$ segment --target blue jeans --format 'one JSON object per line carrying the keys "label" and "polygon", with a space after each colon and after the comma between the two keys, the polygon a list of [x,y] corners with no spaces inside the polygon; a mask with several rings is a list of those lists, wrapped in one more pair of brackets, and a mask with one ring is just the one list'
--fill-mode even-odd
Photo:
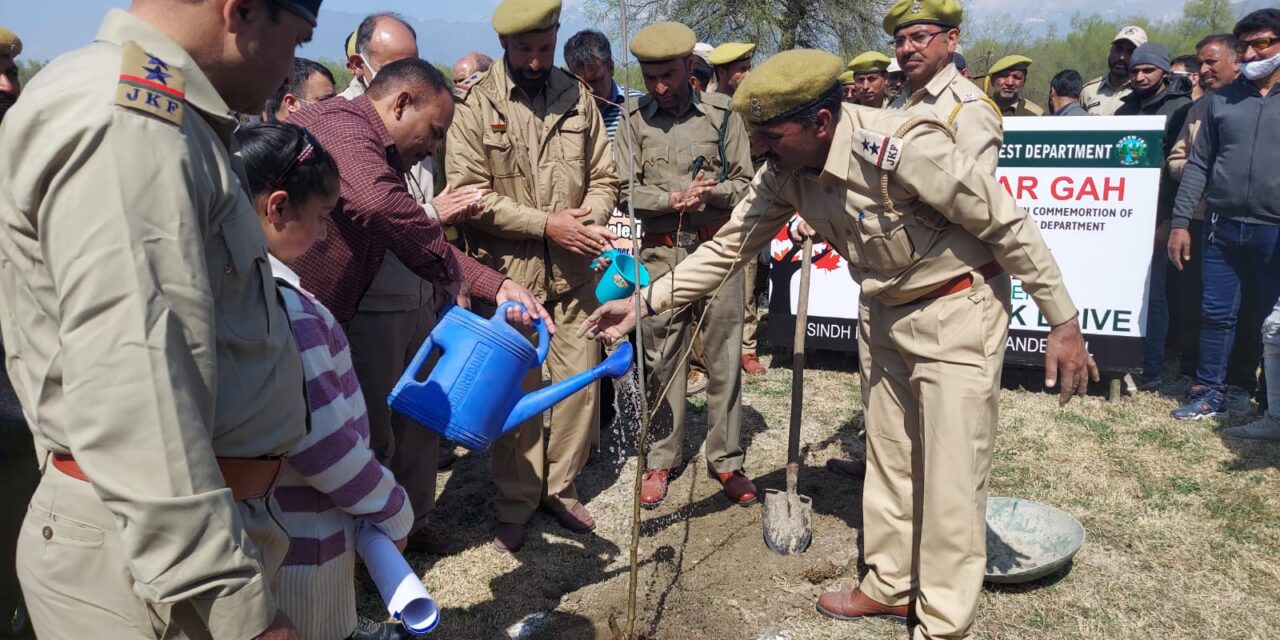
{"label": "blue jeans", "polygon": [[1143,344],[1142,368],[1144,376],[1150,378],[1161,375],[1165,358],[1170,319],[1167,290],[1168,271],[1171,265],[1166,250],[1156,251],[1151,263],[1146,329]]}
{"label": "blue jeans", "polygon": [[[1197,382],[1217,390],[1224,390],[1227,364],[1235,334],[1238,318],[1242,316],[1265,317],[1280,296],[1280,227],[1242,222],[1210,214],[1204,226],[1203,287],[1201,315],[1200,362],[1196,374]],[[1242,282],[1253,289],[1245,291]],[[1242,309],[1242,301],[1248,308]]]}

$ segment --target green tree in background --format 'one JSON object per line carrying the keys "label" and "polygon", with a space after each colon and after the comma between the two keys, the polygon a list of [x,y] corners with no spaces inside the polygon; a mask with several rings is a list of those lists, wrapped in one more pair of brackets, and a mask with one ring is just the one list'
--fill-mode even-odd
{"label": "green tree in background", "polygon": [[[753,42],[765,53],[796,48],[818,48],[837,52],[847,57],[868,49],[882,49],[887,38],[880,26],[891,0],[639,0],[628,4],[629,31],[633,34],[646,25],[665,20],[681,21],[691,27],[702,41],[714,44],[732,41]],[[587,0],[588,13],[600,23],[606,25],[614,38],[620,38],[619,3],[615,0]]]}
{"label": "green tree in background", "polygon": [[1166,45],[1172,57],[1184,54],[1194,54],[1195,43],[1205,36],[1214,33],[1229,32],[1244,11],[1233,9],[1228,0],[1187,0],[1181,19],[1155,23],[1144,17],[1132,17],[1124,19],[1105,19],[1096,14],[1073,16],[1070,32],[1063,36],[1052,30],[1043,37],[1031,39],[1017,29],[1010,29],[1008,25],[1017,23],[1012,16],[994,16],[974,25],[962,28],[962,41],[971,76],[983,76],[993,63],[1005,55],[1022,54],[1033,60],[1024,90],[1025,97],[1043,106],[1047,105],[1049,79],[1062,69],[1075,69],[1088,81],[1107,73],[1107,58],[1112,40],[1121,28],[1128,25],[1140,26],[1146,30],[1150,41]]}

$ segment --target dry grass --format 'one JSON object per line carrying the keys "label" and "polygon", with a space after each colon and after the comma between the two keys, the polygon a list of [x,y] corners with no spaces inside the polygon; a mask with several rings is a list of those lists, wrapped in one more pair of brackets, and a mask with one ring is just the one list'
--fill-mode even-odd
{"label": "dry grass", "polygon": [[[1146,394],[1110,404],[1097,395],[1059,409],[1055,397],[1031,390],[1004,390],[991,493],[1035,500],[1065,508],[1083,522],[1089,537],[1069,571],[1030,586],[985,589],[975,631],[978,638],[1265,638],[1280,624],[1280,493],[1280,446],[1238,444],[1219,438],[1212,423],[1186,424],[1167,417],[1174,402]],[[823,469],[824,461],[860,448],[856,435],[861,419],[854,362],[828,355],[808,373],[804,428],[806,465],[801,474],[801,491],[814,499],[814,544],[803,556],[779,557],[767,551],[761,538],[760,509],[729,506],[703,472],[699,455],[673,483],[666,504],[646,513],[640,550],[641,631],[665,639],[780,638],[907,638],[904,627],[885,622],[841,623],[818,616],[812,605],[819,592],[856,584],[860,486]],[[492,526],[487,456],[466,455],[451,474],[443,475],[439,519],[469,544],[466,552],[443,558],[413,557],[445,611],[439,637],[488,639],[509,637],[507,629],[532,614],[522,638],[607,638],[609,615],[625,616],[633,456],[616,465],[607,451],[590,464],[580,483],[600,527],[593,537],[567,535],[548,515],[534,517],[528,546],[514,558],[487,544]],[[790,381],[789,369],[779,368],[745,385],[743,413],[749,472],[761,487],[782,488]],[[705,413],[697,400],[685,452],[694,456],[704,430]],[[382,611],[373,594],[363,593],[362,612],[373,616]]]}

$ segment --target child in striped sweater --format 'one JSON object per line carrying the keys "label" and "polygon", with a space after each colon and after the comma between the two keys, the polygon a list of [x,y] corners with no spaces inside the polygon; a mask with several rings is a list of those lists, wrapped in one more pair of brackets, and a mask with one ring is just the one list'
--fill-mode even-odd
{"label": "child in striped sweater", "polygon": [[288,464],[270,500],[290,538],[290,547],[274,588],[279,605],[305,640],[333,640],[400,637],[403,631],[398,624],[357,620],[354,589],[355,535],[360,521],[368,521],[403,548],[414,517],[405,492],[370,450],[366,410],[345,334],[329,311],[300,286],[297,275],[286,265],[325,237],[329,213],[336,205],[339,194],[338,172],[334,161],[304,129],[290,124],[266,124],[240,129],[237,134],[253,201],[269,247],[272,267],[303,362],[310,419],[310,433],[289,453]]}

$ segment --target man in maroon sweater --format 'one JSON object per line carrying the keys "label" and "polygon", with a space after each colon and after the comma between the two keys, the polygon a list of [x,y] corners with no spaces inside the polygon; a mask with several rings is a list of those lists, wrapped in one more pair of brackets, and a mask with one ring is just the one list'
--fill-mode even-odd
{"label": "man in maroon sweater", "polygon": [[[497,305],[512,299],[524,305],[529,312],[509,316],[528,325],[536,316],[551,324],[549,314],[526,288],[472,259],[446,241],[443,228],[406,189],[403,173],[428,155],[451,124],[454,108],[450,86],[441,73],[428,63],[414,57],[384,65],[363,96],[351,101],[331,100],[313,104],[293,114],[288,121],[308,129],[337,162],[341,178],[340,199],[329,220],[328,235],[293,265],[306,289],[319,298],[342,324],[350,321],[389,249],[416,274],[450,292],[455,299],[466,304],[471,295]],[[444,193],[433,202],[442,220],[453,220],[478,213],[481,191]]]}

